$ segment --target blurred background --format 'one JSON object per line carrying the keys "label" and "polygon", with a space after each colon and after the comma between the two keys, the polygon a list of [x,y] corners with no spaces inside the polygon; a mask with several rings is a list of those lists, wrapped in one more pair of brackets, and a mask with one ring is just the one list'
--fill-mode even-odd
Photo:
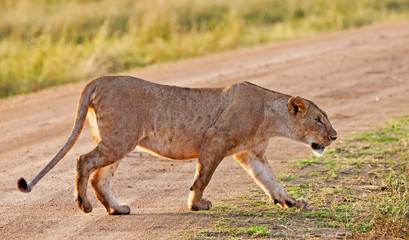
{"label": "blurred background", "polygon": [[409,0],[259,0],[255,1],[241,0],[179,0],[175,1],[157,0],[118,0],[114,1],[102,0],[80,0],[74,1],[52,0],[0,0],[0,98],[35,91],[62,84],[87,80],[102,75],[116,73],[159,63],[198,56],[265,43],[305,37],[328,32],[409,18]]}

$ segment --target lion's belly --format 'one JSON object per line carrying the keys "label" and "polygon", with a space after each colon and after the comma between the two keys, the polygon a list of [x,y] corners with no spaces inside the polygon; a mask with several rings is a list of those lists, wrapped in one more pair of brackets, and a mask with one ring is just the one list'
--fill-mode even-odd
{"label": "lion's belly", "polygon": [[182,140],[182,136],[168,134],[162,135],[159,133],[152,133],[147,136],[140,141],[138,145],[141,148],[163,157],[176,160],[182,160],[189,159],[198,158],[199,153],[202,140],[193,135],[184,136]]}

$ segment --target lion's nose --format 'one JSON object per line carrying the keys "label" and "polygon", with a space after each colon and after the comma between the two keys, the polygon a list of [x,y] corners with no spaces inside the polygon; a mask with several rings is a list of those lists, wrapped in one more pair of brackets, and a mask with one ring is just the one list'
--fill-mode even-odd
{"label": "lion's nose", "polygon": [[334,141],[337,139],[337,136],[330,136],[330,138],[333,142]]}

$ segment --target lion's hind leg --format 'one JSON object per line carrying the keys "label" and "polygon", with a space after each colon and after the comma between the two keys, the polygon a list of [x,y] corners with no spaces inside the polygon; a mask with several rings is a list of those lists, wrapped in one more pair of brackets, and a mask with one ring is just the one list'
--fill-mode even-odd
{"label": "lion's hind leg", "polygon": [[284,188],[280,182],[276,177],[274,173],[270,167],[264,155],[265,148],[268,144],[262,144],[262,149],[256,149],[253,151],[247,151],[234,155],[234,157],[242,166],[263,190],[267,193],[272,201],[276,204],[278,204],[282,207],[306,207],[307,205],[306,201],[302,199],[297,200],[292,197],[286,192]]}
{"label": "lion's hind leg", "polygon": [[122,215],[130,213],[130,207],[127,205],[120,205],[114,198],[110,189],[110,182],[113,176],[121,161],[121,160],[105,167],[97,169],[94,173],[91,179],[91,184],[93,188],[98,199],[105,208],[110,215]]}
{"label": "lion's hind leg", "polygon": [[[109,188],[109,182],[121,159],[127,155],[132,149],[131,147],[125,151],[123,148],[121,152],[116,152],[110,147],[111,143],[107,145],[102,140],[92,151],[79,157],[77,163],[77,167],[75,181],[76,188],[75,191],[75,200],[79,208],[86,213],[87,213],[92,211],[92,207],[87,197],[87,185],[90,175],[97,170],[95,178],[93,176],[93,181],[97,189],[98,193],[106,197],[103,199],[113,199],[108,190]],[[106,206],[113,207],[113,211],[112,214],[126,214],[130,212],[127,206],[119,206],[112,201],[107,205],[103,204]],[[109,173],[112,176],[108,177]],[[108,168],[103,169],[104,167]]]}

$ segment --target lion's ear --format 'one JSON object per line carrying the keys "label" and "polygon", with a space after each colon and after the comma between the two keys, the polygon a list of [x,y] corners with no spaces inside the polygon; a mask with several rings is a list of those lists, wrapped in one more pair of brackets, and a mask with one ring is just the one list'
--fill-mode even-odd
{"label": "lion's ear", "polygon": [[288,102],[288,108],[293,118],[294,117],[296,119],[302,119],[305,115],[307,110],[306,107],[304,100],[301,97],[297,96],[295,97],[291,97]]}

